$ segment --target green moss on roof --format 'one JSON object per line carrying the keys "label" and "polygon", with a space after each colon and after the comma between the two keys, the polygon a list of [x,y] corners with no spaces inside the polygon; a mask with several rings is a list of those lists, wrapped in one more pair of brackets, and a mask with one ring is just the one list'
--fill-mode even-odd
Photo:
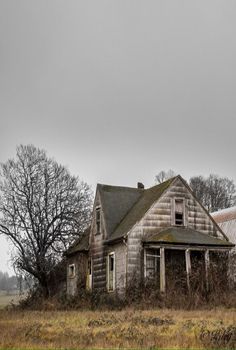
{"label": "green moss on roof", "polygon": [[160,232],[142,240],[147,243],[156,243],[177,244],[200,245],[212,246],[216,246],[233,247],[234,245],[228,241],[224,239],[220,239],[189,228],[179,227],[172,227],[165,229]]}
{"label": "green moss on roof", "polygon": [[148,210],[154,202],[158,200],[164,192],[176,178],[176,176],[160,184],[145,190],[140,190],[142,191],[140,196],[130,209],[126,214],[122,220],[118,223],[113,232],[107,240],[114,240],[122,238],[125,234],[129,232],[132,227],[140,220]]}
{"label": "green moss on roof", "polygon": [[103,212],[105,219],[106,229],[108,237],[110,237],[112,233],[132,207],[140,198],[144,190],[142,189],[126,187],[117,186],[113,186],[98,184],[97,189],[100,195]]}
{"label": "green moss on roof", "polygon": [[89,250],[89,238],[90,228],[89,226],[84,232],[69,248],[66,252],[65,255],[68,256],[75,254],[73,253],[81,252],[85,252]]}

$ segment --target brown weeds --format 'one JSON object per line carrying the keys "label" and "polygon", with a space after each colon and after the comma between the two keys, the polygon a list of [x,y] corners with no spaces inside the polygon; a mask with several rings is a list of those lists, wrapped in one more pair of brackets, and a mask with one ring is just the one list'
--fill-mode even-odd
{"label": "brown weeds", "polygon": [[189,311],[164,309],[160,310],[137,310],[130,308],[122,311],[40,311],[0,311],[0,348],[48,349],[63,348],[75,349],[94,348],[134,348],[138,349],[145,348],[206,348],[234,346],[236,315],[236,309],[220,309],[200,311]]}

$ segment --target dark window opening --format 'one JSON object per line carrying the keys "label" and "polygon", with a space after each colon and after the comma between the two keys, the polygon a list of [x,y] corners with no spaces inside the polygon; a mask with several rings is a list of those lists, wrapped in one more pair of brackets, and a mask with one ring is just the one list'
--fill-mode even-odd
{"label": "dark window opening", "polygon": [[75,266],[76,265],[72,264],[70,265],[69,266],[69,277],[71,278],[75,277]]}
{"label": "dark window opening", "polygon": [[88,275],[91,275],[92,273],[92,267],[91,260],[89,257],[88,262]]}
{"label": "dark window opening", "polygon": [[110,271],[113,271],[114,269],[114,255],[110,255]]}
{"label": "dark window opening", "polygon": [[96,232],[98,235],[101,231],[101,215],[100,208],[96,208]]}
{"label": "dark window opening", "polygon": [[115,287],[115,258],[114,253],[109,253],[108,258],[108,283],[107,288],[108,286],[108,291],[114,291]]}
{"label": "dark window opening", "polygon": [[177,213],[176,211],[175,216],[175,224],[178,225],[183,225],[183,213]]}

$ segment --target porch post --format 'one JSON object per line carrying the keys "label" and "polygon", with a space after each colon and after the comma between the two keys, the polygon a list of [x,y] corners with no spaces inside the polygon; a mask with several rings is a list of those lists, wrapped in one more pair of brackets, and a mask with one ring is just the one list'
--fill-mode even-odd
{"label": "porch post", "polygon": [[144,247],[144,279],[146,279],[147,272],[146,269],[146,250]]}
{"label": "porch post", "polygon": [[166,288],[165,271],[165,251],[164,247],[160,247],[160,291],[163,293],[165,293]]}
{"label": "porch post", "polygon": [[190,250],[188,249],[186,249],[185,252],[186,269],[187,279],[187,285],[189,292],[190,290],[190,279],[191,269],[191,265]]}
{"label": "porch post", "polygon": [[208,248],[205,252],[205,263],[206,279],[206,286],[208,292],[209,289],[209,266],[210,262],[209,255],[209,251]]}

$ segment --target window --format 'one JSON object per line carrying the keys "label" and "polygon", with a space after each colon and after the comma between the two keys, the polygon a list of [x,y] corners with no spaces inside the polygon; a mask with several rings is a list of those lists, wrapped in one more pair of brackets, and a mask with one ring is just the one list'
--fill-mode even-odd
{"label": "window", "polygon": [[102,208],[98,207],[96,209],[96,234],[99,234],[101,231],[101,209]]}
{"label": "window", "polygon": [[145,278],[152,280],[156,280],[156,282],[159,282],[160,276],[160,249],[156,249],[154,250],[150,249],[146,249],[144,252],[144,261],[145,267],[144,274]]}
{"label": "window", "polygon": [[87,264],[87,272],[86,287],[87,290],[91,290],[92,288],[92,260],[93,259],[89,258]]}
{"label": "window", "polygon": [[114,291],[115,287],[115,256],[114,252],[108,254],[107,263],[107,288],[109,292]]}
{"label": "window", "polygon": [[182,199],[175,199],[175,211],[174,215],[175,225],[182,226],[184,225],[184,200]]}
{"label": "window", "polygon": [[70,264],[68,268],[68,272],[69,278],[74,278],[75,276],[75,264]]}

